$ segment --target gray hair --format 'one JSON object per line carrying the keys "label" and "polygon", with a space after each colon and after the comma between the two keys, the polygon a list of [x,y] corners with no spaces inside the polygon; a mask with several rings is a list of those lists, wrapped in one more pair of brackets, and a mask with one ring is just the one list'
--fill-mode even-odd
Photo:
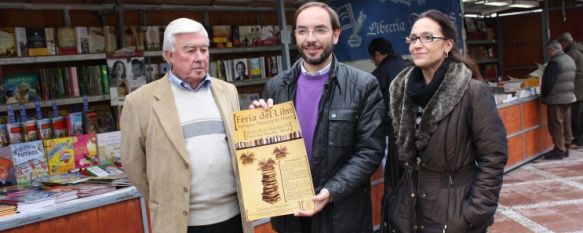
{"label": "gray hair", "polygon": [[546,46],[546,48],[548,48],[556,50],[561,50],[563,49],[561,44],[560,42],[556,40],[551,40],[553,41],[548,42]]}
{"label": "gray hair", "polygon": [[208,34],[206,30],[202,24],[198,22],[191,19],[185,18],[178,18],[169,23],[166,28],[164,33],[163,46],[163,57],[164,55],[164,51],[174,52],[175,35],[182,33],[202,33],[207,39],[207,45],[210,45],[210,42],[208,38]]}

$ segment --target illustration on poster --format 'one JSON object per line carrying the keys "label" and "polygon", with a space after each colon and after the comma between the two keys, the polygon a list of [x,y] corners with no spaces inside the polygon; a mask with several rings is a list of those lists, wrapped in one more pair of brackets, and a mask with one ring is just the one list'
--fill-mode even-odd
{"label": "illustration on poster", "polygon": [[348,46],[352,48],[360,47],[362,40],[361,36],[359,34],[361,28],[367,16],[363,12],[363,10],[360,10],[359,15],[357,20],[354,19],[354,15],[351,4],[347,4],[335,9],[338,13],[341,25],[341,30],[344,31],[353,28],[352,33],[347,41]]}

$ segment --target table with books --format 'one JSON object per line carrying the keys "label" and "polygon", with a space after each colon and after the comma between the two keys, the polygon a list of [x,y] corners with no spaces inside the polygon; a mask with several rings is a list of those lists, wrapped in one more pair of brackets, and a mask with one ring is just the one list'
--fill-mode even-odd
{"label": "table with books", "polygon": [[[0,231],[11,229],[17,232],[47,232],[58,229],[62,232],[78,232],[74,229],[85,229],[89,226],[100,230],[109,227],[118,231],[127,227],[134,228],[139,232],[143,232],[147,227],[147,219],[145,213],[145,203],[136,188],[129,183],[123,174],[104,177],[95,177],[87,176],[76,173],[71,173],[39,179],[40,186],[13,186],[0,188],[0,227]],[[131,224],[120,223],[121,218],[125,221],[132,219]],[[81,232],[94,232],[82,230]],[[65,227],[61,226],[66,221]]]}

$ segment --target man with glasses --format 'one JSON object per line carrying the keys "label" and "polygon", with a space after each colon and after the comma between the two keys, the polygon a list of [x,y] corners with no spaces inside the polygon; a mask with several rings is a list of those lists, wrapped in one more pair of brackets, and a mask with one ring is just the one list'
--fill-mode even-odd
{"label": "man with glasses", "polygon": [[384,147],[384,129],[382,125],[385,114],[383,99],[377,80],[371,75],[337,61],[332,52],[340,34],[340,26],[338,16],[328,5],[318,2],[310,2],[301,6],[295,13],[296,25],[295,34],[297,46],[302,58],[290,69],[267,82],[263,97],[268,99],[267,103],[263,100],[254,101],[251,108],[259,107],[268,108],[275,103],[294,101],[306,147],[316,194],[313,199],[316,205],[316,211],[300,211],[288,216],[275,217],[271,219],[274,230],[285,233],[349,233],[372,232],[372,214],[370,191],[370,177],[376,169],[382,158]]}

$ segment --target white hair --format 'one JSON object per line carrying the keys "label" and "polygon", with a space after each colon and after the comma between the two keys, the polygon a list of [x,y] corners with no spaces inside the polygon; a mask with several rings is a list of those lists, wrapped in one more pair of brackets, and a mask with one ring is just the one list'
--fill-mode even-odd
{"label": "white hair", "polygon": [[207,46],[210,42],[208,39],[208,34],[206,30],[202,24],[198,22],[191,19],[185,18],[178,18],[169,23],[166,28],[164,33],[163,46],[163,57],[164,55],[164,51],[174,52],[175,35],[182,33],[202,33],[207,39]]}
{"label": "white hair", "polygon": [[561,50],[563,49],[561,44],[556,40],[551,40],[553,41],[548,42],[546,46],[548,48],[550,48],[554,50]]}

